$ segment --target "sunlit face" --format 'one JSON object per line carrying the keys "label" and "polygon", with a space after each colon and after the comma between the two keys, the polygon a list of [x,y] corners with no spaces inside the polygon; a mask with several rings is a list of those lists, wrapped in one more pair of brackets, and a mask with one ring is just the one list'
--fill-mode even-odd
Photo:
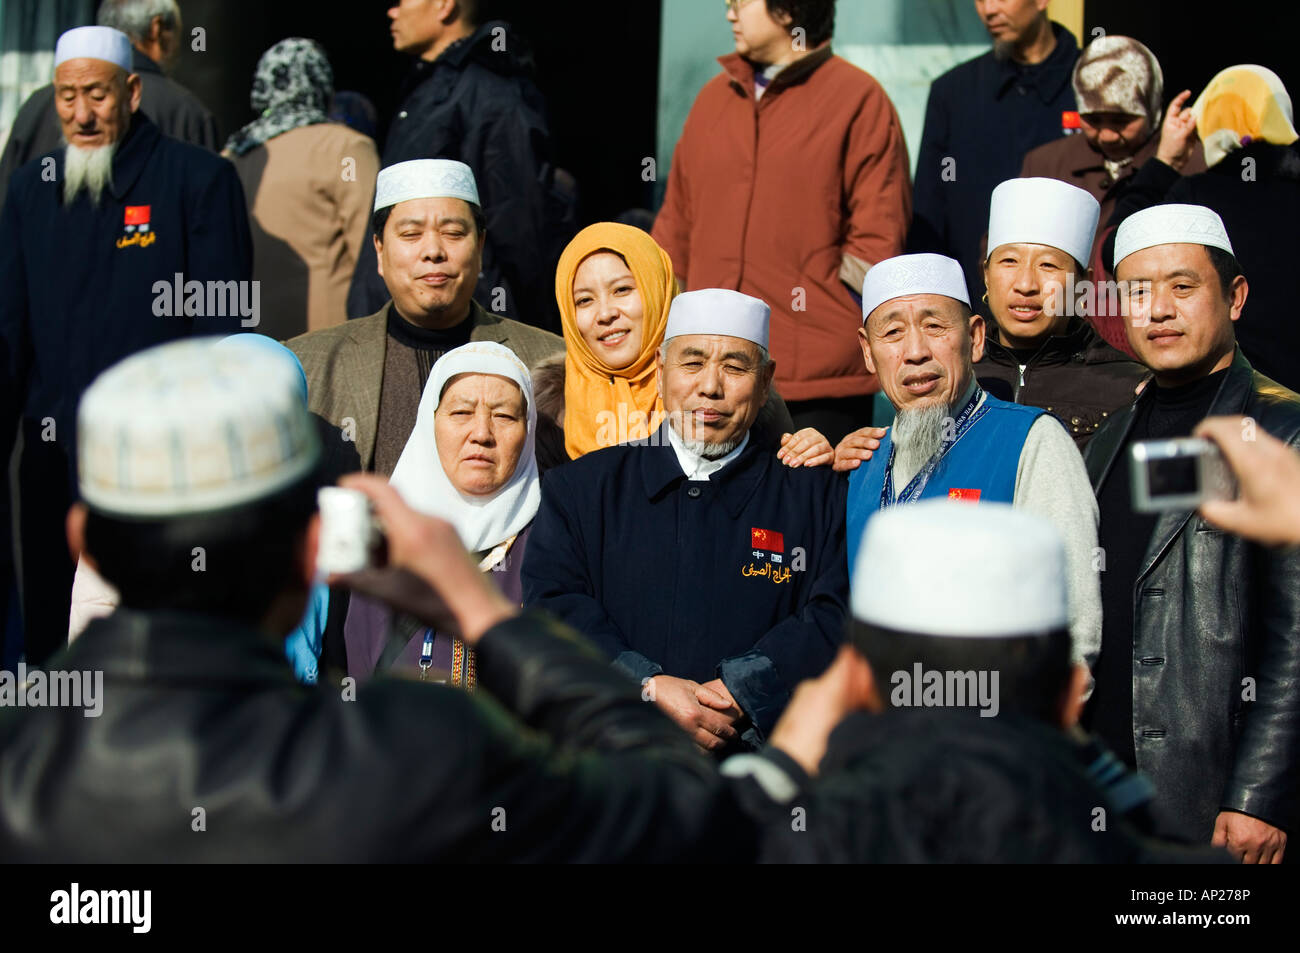
{"label": "sunlit face", "polygon": [[759,346],[750,341],[730,335],[679,335],[665,342],[658,365],[658,383],[659,393],[670,421],[682,438],[713,444],[723,444],[740,438],[749,430],[766,400],[775,368],[773,361],[762,366]]}
{"label": "sunlit face", "polygon": [[1053,333],[1057,333],[1070,321],[1066,298],[1071,282],[1070,278],[1077,266],[1072,257],[1060,249],[1041,244],[1017,243],[1000,245],[992,251],[983,269],[989,304],[1005,344],[1012,347],[1027,347],[1035,345]]}
{"label": "sunlit face", "polygon": [[1239,276],[1233,284],[1230,299],[1224,299],[1218,275],[1203,244],[1179,244],[1156,245],[1130,254],[1119,262],[1115,275],[1121,283],[1127,308],[1126,330],[1128,341],[1140,361],[1153,371],[1159,384],[1170,386],[1195,380],[1229,365],[1235,346],[1233,324],[1240,316],[1248,290],[1245,279]]}
{"label": "sunlit face", "polygon": [[983,355],[984,323],[978,313],[967,318],[965,306],[954,299],[934,294],[917,294],[898,297],[884,302],[870,313],[859,337],[867,370],[879,377],[883,391],[897,410],[914,409],[932,405],[950,405],[963,395],[973,375],[973,364]]}
{"label": "sunlit face", "polygon": [[976,10],[994,42],[1000,44],[1016,45],[1037,29],[1036,24],[1048,4],[1048,0],[975,0]]}
{"label": "sunlit face", "polygon": [[441,10],[442,5],[435,0],[400,0],[397,4],[388,10],[387,14],[392,22],[390,29],[395,50],[417,56],[421,55],[434,45],[445,30]]}
{"label": "sunlit face", "polygon": [[440,326],[447,317],[457,319],[464,316],[474,292],[481,267],[481,239],[476,230],[471,208],[467,202],[453,198],[410,199],[394,206],[384,227],[383,242],[376,241],[378,269],[400,315],[417,325]]}
{"label": "sunlit face", "polygon": [[1082,131],[1089,144],[1098,152],[1113,161],[1119,161],[1133,156],[1150,137],[1151,125],[1145,117],[1119,113],[1089,113],[1080,115]]}
{"label": "sunlit face", "polygon": [[468,373],[454,376],[445,387],[434,417],[435,438],[440,462],[451,483],[462,493],[473,496],[491,496],[507,484],[517,467],[527,436],[526,402],[522,391],[514,381],[496,374]]}
{"label": "sunlit face", "polygon": [[64,137],[68,144],[85,149],[104,147],[121,140],[129,127],[131,116],[139,106],[140,80],[137,74],[127,74],[119,67],[106,61],[92,58],[79,58],[63,62],[55,71],[55,104]]}
{"label": "sunlit face", "polygon": [[622,257],[611,252],[598,252],[587,257],[578,268],[573,283],[573,298],[578,329],[589,348],[607,367],[622,369],[632,364],[641,352],[644,315],[642,298],[634,277]]}
{"label": "sunlit face", "polygon": [[739,0],[735,5],[728,4],[726,17],[732,28],[736,52],[756,63],[767,65],[783,62],[789,58],[792,52],[792,37],[788,29],[790,21],[788,15],[782,14],[784,24],[774,19],[767,9],[766,0]]}

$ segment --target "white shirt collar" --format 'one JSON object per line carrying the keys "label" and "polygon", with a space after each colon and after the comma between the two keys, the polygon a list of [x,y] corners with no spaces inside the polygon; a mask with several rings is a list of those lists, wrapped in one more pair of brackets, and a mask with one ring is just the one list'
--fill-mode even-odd
{"label": "white shirt collar", "polygon": [[685,475],[692,481],[708,481],[711,475],[721,470],[741,454],[747,445],[749,436],[747,431],[738,446],[728,454],[718,459],[709,459],[701,456],[688,449],[672,425],[668,423],[667,427],[671,446]]}

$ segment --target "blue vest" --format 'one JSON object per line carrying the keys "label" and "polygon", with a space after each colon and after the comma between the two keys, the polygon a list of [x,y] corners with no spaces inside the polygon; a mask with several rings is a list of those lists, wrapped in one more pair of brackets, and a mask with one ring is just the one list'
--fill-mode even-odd
{"label": "blue vest", "polygon": [[[974,501],[1012,503],[1021,450],[1032,424],[1046,412],[1039,408],[1007,402],[986,394],[981,415],[947,448],[918,499],[950,498]],[[847,554],[850,579],[866,525],[871,516],[880,509],[888,467],[892,454],[892,427],[870,460],[851,473],[847,501]],[[895,494],[901,494],[904,488],[895,486]]]}

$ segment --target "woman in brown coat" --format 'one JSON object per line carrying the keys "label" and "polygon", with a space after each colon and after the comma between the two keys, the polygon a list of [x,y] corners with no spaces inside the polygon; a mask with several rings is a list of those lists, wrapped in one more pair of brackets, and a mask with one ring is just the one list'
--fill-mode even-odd
{"label": "woman in brown coat", "polygon": [[254,244],[254,277],[260,284],[259,331],[280,340],[345,322],[346,296],[359,253],[366,236],[379,159],[372,139],[326,117],[333,95],[332,71],[323,51],[313,41],[294,37],[275,44],[259,59],[250,100],[259,117],[233,134],[222,152],[236,164],[249,205]]}

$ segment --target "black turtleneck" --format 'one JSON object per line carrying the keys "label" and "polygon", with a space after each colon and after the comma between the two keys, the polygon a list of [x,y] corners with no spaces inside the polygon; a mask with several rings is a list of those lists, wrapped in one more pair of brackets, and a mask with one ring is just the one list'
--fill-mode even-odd
{"label": "black turtleneck", "polygon": [[1138,405],[1133,425],[1098,496],[1100,515],[1099,542],[1106,561],[1101,580],[1103,615],[1102,650],[1094,668],[1095,686],[1084,722],[1129,766],[1136,767],[1132,712],[1134,625],[1134,584],[1142,567],[1159,514],[1136,513],[1131,504],[1130,445],[1135,441],[1190,436],[1195,426],[1206,417],[1229,369],[1224,369],[1194,382],[1176,387],[1159,387],[1153,383]]}

